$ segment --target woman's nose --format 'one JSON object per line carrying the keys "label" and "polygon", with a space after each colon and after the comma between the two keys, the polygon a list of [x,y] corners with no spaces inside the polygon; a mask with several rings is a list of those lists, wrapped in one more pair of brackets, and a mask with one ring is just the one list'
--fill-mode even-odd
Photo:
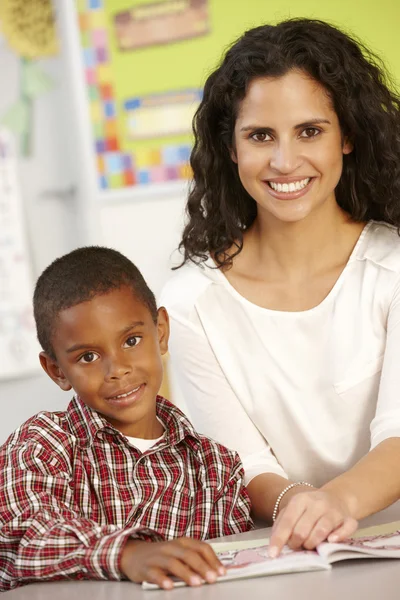
{"label": "woman's nose", "polygon": [[296,170],[299,164],[299,157],[294,143],[286,142],[280,142],[275,145],[272,151],[272,155],[270,161],[271,168],[280,173],[285,174],[289,174]]}

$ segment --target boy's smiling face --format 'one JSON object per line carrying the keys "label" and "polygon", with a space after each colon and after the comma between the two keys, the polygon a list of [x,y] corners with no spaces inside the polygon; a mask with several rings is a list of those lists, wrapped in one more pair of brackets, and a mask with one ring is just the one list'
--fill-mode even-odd
{"label": "boy's smiling face", "polygon": [[73,389],[85,404],[103,415],[111,424],[125,435],[134,437],[155,438],[162,434],[162,427],[156,418],[156,396],[161,386],[163,371],[161,355],[167,353],[169,332],[168,315],[164,308],[159,308],[157,325],[153,321],[151,313],[145,304],[137,298],[127,285],[105,294],[96,296],[92,299],[61,311],[56,319],[52,341],[56,362],[43,351],[40,356],[41,364],[50,377],[64,390]]}

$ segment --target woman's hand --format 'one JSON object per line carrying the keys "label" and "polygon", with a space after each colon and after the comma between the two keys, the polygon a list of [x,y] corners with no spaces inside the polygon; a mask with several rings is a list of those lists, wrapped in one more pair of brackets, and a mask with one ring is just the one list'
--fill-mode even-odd
{"label": "woman's hand", "polygon": [[299,492],[291,498],[286,506],[280,511],[272,529],[272,535],[270,541],[269,555],[273,558],[278,556],[285,544],[294,549],[304,548],[309,550],[314,549],[317,545],[326,540],[330,542],[339,542],[350,536],[357,530],[358,522],[350,514],[345,504],[332,492],[321,490]]}
{"label": "woman's hand", "polygon": [[174,581],[167,575],[171,575],[182,579],[188,586],[199,586],[205,581],[209,583],[214,583],[219,575],[225,575],[225,569],[216,556],[210,545],[204,542],[189,538],[181,538],[165,542],[147,542],[132,540],[128,540],[122,552],[121,561],[121,572],[130,580],[137,583],[145,581],[153,583],[164,589],[171,589]]}

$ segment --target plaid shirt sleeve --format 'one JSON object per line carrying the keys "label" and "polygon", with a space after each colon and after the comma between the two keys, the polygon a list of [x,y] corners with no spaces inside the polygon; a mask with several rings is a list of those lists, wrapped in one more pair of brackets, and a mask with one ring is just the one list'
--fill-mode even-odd
{"label": "plaid shirt sleeve", "polygon": [[229,474],[230,476],[224,488],[215,503],[210,522],[209,535],[210,538],[240,533],[252,528],[253,524],[250,515],[251,506],[249,496],[244,484],[244,470],[238,454],[234,452],[234,458],[232,468]]}
{"label": "plaid shirt sleeve", "polygon": [[123,530],[114,525],[102,525],[81,516],[74,500],[74,491],[70,484],[69,466],[62,456],[48,451],[39,443],[26,442],[14,444],[6,443],[0,450],[0,591],[9,590],[19,585],[37,580],[74,579],[104,579],[118,580],[122,578],[120,570],[120,557],[123,546],[128,537],[157,541],[164,538],[148,529],[130,528]]}

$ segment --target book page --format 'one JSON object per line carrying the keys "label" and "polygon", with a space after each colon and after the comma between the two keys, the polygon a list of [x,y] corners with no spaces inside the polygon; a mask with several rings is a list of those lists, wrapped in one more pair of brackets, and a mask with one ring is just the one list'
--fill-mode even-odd
{"label": "book page", "polygon": [[[227,570],[227,574],[218,578],[218,582],[288,573],[293,573],[307,571],[326,570],[331,568],[329,562],[314,551],[293,551],[285,547],[279,557],[273,559],[268,556],[269,539],[262,540],[211,544],[220,560]],[[145,582],[141,585],[145,589],[158,589],[157,585]],[[184,582],[177,580],[173,583],[177,587],[185,586]]]}
{"label": "book page", "polygon": [[352,539],[362,537],[374,535],[381,535],[391,533],[400,530],[400,521],[391,522],[360,529],[355,532],[351,537]]}
{"label": "book page", "polygon": [[[289,573],[330,569],[332,563],[339,561],[360,558],[400,558],[400,522],[396,522],[360,530],[345,543],[321,543],[316,551],[299,550],[293,551],[285,545],[279,557],[272,559],[268,556],[269,538],[228,542],[220,542],[210,543],[218,557],[227,570],[227,575],[218,578],[218,582]],[[159,589],[157,585],[146,582],[142,584],[143,589]],[[186,585],[182,581],[174,580],[174,586],[179,587]]]}
{"label": "book page", "polygon": [[378,534],[370,534],[354,537],[343,543],[323,543],[318,546],[318,554],[327,560],[331,563],[352,558],[400,558],[400,530],[395,530],[390,533]]}

